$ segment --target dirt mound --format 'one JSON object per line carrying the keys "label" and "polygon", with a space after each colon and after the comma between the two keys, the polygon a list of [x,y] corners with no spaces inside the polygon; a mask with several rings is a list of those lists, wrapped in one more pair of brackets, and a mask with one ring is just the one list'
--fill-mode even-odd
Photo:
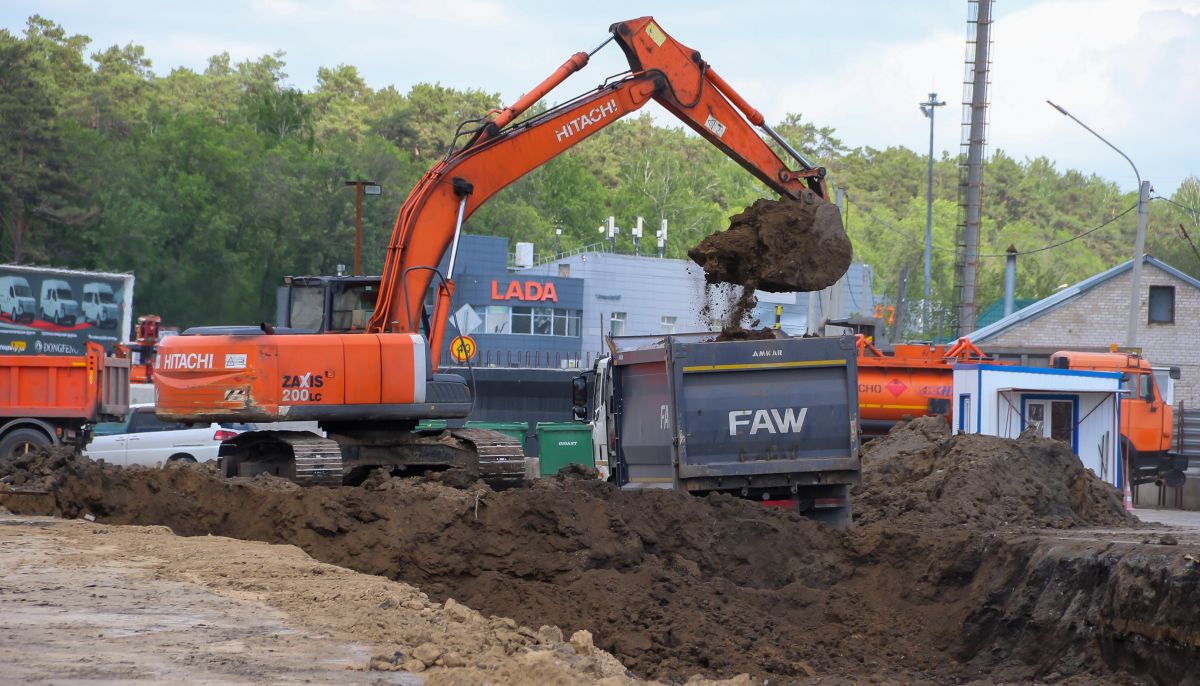
{"label": "dirt mound", "polygon": [[[478,484],[464,490],[421,479],[372,479],[370,488],[298,488],[270,478],[222,480],[193,468],[120,469],[82,459],[30,461],[19,473],[42,475],[51,496],[0,497],[9,509],[76,517],[91,515],[104,524],[164,524],[183,535],[218,535],[296,545],[321,561],[414,584],[440,603],[450,598],[486,614],[512,618],[521,625],[558,627],[566,637],[581,629],[591,632],[596,643],[641,676],[682,681],[693,674],[728,678],[743,672],[784,684],[866,680],[882,675],[899,682],[959,683],[1003,668],[1007,681],[1025,683],[1056,670],[1062,675],[1088,675],[1085,683],[1105,683],[1112,665],[1168,683],[1178,683],[1179,665],[1200,660],[1200,646],[1175,643],[1168,663],[1138,662],[1138,652],[1169,639],[1144,632],[1179,594],[1200,594],[1200,579],[1180,562],[1161,574],[1143,564],[1147,551],[1168,548],[1175,557],[1191,551],[1186,546],[1138,546],[1112,552],[1108,533],[1092,553],[1061,559],[1038,551],[1061,549],[1061,542],[1000,537],[994,529],[958,525],[966,512],[1008,517],[923,490],[946,470],[948,484],[966,495],[1009,501],[1010,494],[962,487],[947,451],[974,444],[957,439],[931,441],[933,467],[885,468],[923,454],[916,438],[893,436],[895,456],[869,462],[864,511],[870,520],[891,518],[844,534],[793,515],[727,496],[697,497],[671,490],[624,491],[568,473],[498,494]],[[1077,588],[1071,604],[1030,624],[1027,616],[1047,578],[1064,586],[1087,574],[1109,581]],[[1033,626],[1063,635],[1057,653],[1036,654],[1024,632]],[[1056,453],[1035,447],[1026,461],[1049,461],[1040,474],[1066,478]],[[1173,618],[1170,636],[1200,636],[1200,615]],[[884,478],[896,478],[923,496],[914,504],[906,490],[881,488]]]}
{"label": "dirt mound", "polygon": [[801,201],[785,197],[779,200],[759,199],[744,211],[731,217],[729,229],[709,236],[687,252],[689,257],[704,269],[706,282],[739,284],[751,291],[757,289],[772,292],[815,291],[833,285],[848,269],[854,251],[843,227],[839,211],[834,205],[808,192]]}
{"label": "dirt mound", "polygon": [[1086,469],[1065,443],[1041,438],[1004,439],[978,435],[950,436],[946,422],[942,418],[924,417],[896,426],[887,436],[869,443],[863,452],[863,481],[853,494],[856,524],[868,524],[879,521],[938,528],[965,526],[988,528],[1011,527],[1041,527],[1134,526],[1139,521],[1124,510],[1120,493]]}
{"label": "dirt mound", "polygon": [[771,340],[776,338],[776,333],[773,329],[766,327],[756,329],[754,328],[740,328],[730,327],[724,329],[715,337],[711,340],[719,342],[730,341],[763,340]]}

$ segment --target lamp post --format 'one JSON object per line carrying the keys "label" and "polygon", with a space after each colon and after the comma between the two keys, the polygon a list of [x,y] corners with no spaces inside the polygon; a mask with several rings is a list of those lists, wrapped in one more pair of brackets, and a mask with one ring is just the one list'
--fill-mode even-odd
{"label": "lamp post", "polygon": [[355,240],[354,263],[354,276],[361,276],[361,253],[362,231],[362,204],[364,195],[381,195],[381,186],[372,181],[355,180],[355,181],[344,181],[345,186],[355,186]]}
{"label": "lamp post", "polygon": [[932,212],[933,190],[934,146],[934,132],[935,108],[945,106],[946,102],[937,100],[937,93],[930,92],[928,101],[919,103],[920,108],[924,116],[929,119],[930,128],[929,133],[929,145],[927,187],[927,210],[924,255],[924,287],[923,294],[924,298],[923,317],[926,321],[922,324],[928,327],[931,311],[931,266],[932,244]]}
{"label": "lamp post", "polygon": [[1126,347],[1132,349],[1137,347],[1137,322],[1140,309],[1139,303],[1141,270],[1143,258],[1150,183],[1141,179],[1139,171],[1131,159],[1123,152],[1110,142],[1060,106],[1047,99],[1049,105],[1078,124],[1115,151],[1131,165],[1138,183],[1138,218],[1131,274],[1131,284],[1126,343]]}

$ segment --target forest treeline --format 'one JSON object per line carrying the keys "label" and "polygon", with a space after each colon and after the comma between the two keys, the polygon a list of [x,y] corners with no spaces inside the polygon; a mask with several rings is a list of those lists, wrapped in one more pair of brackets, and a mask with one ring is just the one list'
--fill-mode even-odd
{"label": "forest treeline", "polygon": [[[367,273],[379,273],[396,211],[419,176],[444,154],[459,123],[504,105],[497,93],[420,83],[406,92],[369,86],[353,65],[321,68],[312,92],[289,87],[283,53],[235,63],[227,53],[212,56],[203,72],[180,68],[159,76],[144,48],[131,44],[101,49],[44,17],[33,16],[20,34],[0,29],[0,261],[129,272],[137,276],[136,309],[178,325],[253,322],[272,317],[276,287],[286,274],[328,274],[353,260],[353,190],[343,184],[348,179],[370,179],[382,185],[382,196],[365,199],[363,264]],[[668,256],[680,257],[703,236],[726,227],[728,217],[769,192],[761,183],[701,138],[642,114],[620,121],[510,186],[474,213],[467,231],[533,242],[539,254],[598,242],[598,226],[611,214],[623,228],[642,215],[653,230],[665,218],[669,224]],[[1136,219],[1136,196],[1099,177],[1057,168],[1049,158],[1017,160],[996,149],[986,158],[980,304],[1000,297],[1004,249],[1013,244],[1021,253],[1017,296],[1035,299],[1129,258]],[[830,170],[830,180],[848,193],[847,224],[858,259],[874,266],[877,290],[895,300],[906,266],[910,299],[920,297],[925,209],[926,156],[904,147],[850,147],[835,132],[792,113],[775,127],[791,144]],[[1185,208],[1200,208],[1200,182],[1194,176],[1150,208],[1147,251],[1193,275],[1200,275],[1200,256],[1182,231],[1200,239],[1200,220]],[[944,155],[935,164],[933,299],[953,303],[958,171],[955,157]],[[1035,251],[1088,231],[1118,216],[1109,225],[1054,249]],[[633,251],[625,228],[618,249]],[[417,76],[436,82],[436,72]]]}

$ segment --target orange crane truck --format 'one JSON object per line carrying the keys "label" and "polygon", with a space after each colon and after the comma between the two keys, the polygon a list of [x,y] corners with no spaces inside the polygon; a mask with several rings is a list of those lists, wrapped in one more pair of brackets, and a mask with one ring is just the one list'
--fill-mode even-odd
{"label": "orange crane truck", "polygon": [[[491,431],[457,430],[429,435],[414,430],[419,420],[466,417],[473,406],[473,389],[463,377],[439,372],[437,355],[446,334],[458,242],[465,220],[502,188],[611,124],[654,100],[780,195],[826,203],[825,169],[814,167],[765,123],[764,119],[696,51],[674,40],[651,16],[612,24],[609,36],[590,52],[578,52],[510,107],[461,124],[446,155],[421,178],[398,213],[378,291],[342,284],[294,282],[290,287],[290,327],[208,327],[189,330],[160,342],[154,379],[159,394],[158,415],[177,421],[317,421],[327,436],[307,432],[251,431],[227,442],[221,448],[222,471],[229,476],[269,472],[309,484],[351,484],[380,466],[393,472],[454,466],[476,471],[498,485],[523,476],[523,455],[517,442]],[[623,50],[631,69],[593,90],[518,122],[519,118],[611,41]],[[802,167],[793,171],[770,147],[759,131],[772,139]],[[426,294],[437,286],[432,312],[425,311]],[[437,267],[449,252],[446,274]]]}

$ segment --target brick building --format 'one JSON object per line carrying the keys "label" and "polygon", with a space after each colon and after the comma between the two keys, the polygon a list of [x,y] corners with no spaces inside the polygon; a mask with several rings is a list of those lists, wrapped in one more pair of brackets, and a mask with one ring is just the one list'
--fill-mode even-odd
{"label": "brick building", "polygon": [[[969,334],[970,339],[985,348],[1030,349],[1102,349],[1114,343],[1124,346],[1126,336],[1132,259],[1055,293]],[[1190,407],[1200,407],[1200,281],[1148,255],[1144,258],[1139,305],[1137,342],[1147,360],[1156,367],[1180,366],[1182,377],[1175,385],[1174,403],[1184,402]]]}

